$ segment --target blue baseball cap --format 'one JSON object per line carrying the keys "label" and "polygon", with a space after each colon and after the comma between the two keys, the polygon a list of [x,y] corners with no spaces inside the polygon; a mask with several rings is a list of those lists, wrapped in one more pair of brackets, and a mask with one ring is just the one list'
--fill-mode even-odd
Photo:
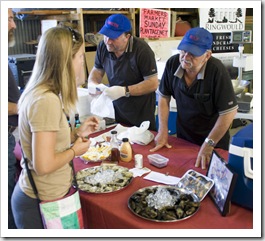
{"label": "blue baseball cap", "polygon": [[116,14],[109,16],[106,20],[104,25],[99,32],[99,33],[104,35],[112,39],[115,39],[119,37],[122,33],[130,31],[132,27],[131,28],[131,23],[129,19],[124,15],[120,14]]}
{"label": "blue baseball cap", "polygon": [[195,56],[199,56],[203,55],[206,51],[212,48],[213,38],[212,34],[207,30],[203,28],[197,27],[193,28],[186,32],[186,33],[183,38],[178,47],[179,50],[182,50],[190,53]]}

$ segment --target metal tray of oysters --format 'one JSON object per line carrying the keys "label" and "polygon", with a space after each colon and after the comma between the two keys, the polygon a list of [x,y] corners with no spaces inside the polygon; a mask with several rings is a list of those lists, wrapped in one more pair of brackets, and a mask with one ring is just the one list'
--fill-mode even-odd
{"label": "metal tray of oysters", "polygon": [[191,169],[185,173],[177,184],[176,186],[179,188],[182,188],[197,195],[200,200],[201,202],[207,194],[211,189],[214,184],[214,181],[206,176]]}
{"label": "metal tray of oysters", "polygon": [[173,186],[166,186],[159,185],[155,186],[151,186],[144,188],[140,189],[133,194],[131,196],[128,201],[128,206],[131,211],[137,216],[147,220],[158,222],[173,222],[183,220],[192,217],[199,210],[200,204],[200,200],[194,193],[190,193],[183,189],[177,188]]}
{"label": "metal tray of oysters", "polygon": [[132,181],[133,177],[133,173],[129,171],[129,169],[118,165],[108,164],[104,164],[88,168],[81,170],[76,173],[76,177],[78,185],[80,190],[85,191],[91,193],[109,193],[113,192],[118,191],[128,186]]}

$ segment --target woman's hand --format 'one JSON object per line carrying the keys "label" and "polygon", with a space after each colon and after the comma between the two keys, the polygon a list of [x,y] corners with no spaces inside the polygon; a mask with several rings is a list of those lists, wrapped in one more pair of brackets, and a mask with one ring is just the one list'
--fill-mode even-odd
{"label": "woman's hand", "polygon": [[98,130],[99,126],[99,119],[96,117],[92,116],[92,117],[87,118],[76,131],[76,133],[78,136],[83,138],[89,136],[89,135],[97,130]]}
{"label": "woman's hand", "polygon": [[79,137],[74,143],[72,147],[70,148],[74,150],[75,156],[79,156],[84,154],[89,148],[91,141],[88,139]]}

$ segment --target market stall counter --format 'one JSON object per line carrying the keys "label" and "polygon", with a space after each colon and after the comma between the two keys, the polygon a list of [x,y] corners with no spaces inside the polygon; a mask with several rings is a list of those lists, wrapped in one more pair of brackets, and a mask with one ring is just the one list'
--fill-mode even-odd
{"label": "market stall counter", "polygon": [[[105,193],[91,193],[84,191],[80,191],[80,195],[84,219],[85,228],[92,229],[253,229],[253,212],[234,204],[231,205],[231,209],[229,213],[226,217],[222,217],[214,203],[208,195],[201,201],[199,209],[196,213],[189,218],[172,222],[160,222],[148,220],[135,215],[128,207],[128,199],[138,190],[149,186],[162,185],[166,185],[144,179],[147,174],[140,177],[136,177],[124,188],[117,191]],[[199,147],[182,139],[171,136],[169,136],[169,142],[172,146],[172,149],[163,148],[155,152],[169,159],[167,166],[160,168],[150,165],[147,156],[151,154],[149,150],[154,146],[154,141],[146,145],[132,144],[134,154],[143,154],[143,166],[148,168],[152,171],[158,172],[167,175],[178,177],[182,177],[187,171],[191,169],[206,175],[207,170],[203,170],[194,166],[199,149]],[[79,158],[75,158],[74,161],[75,172],[95,166],[101,165],[101,162],[90,162],[86,164]],[[135,167],[133,159],[131,162],[119,162],[119,165],[130,169]],[[221,149],[215,149],[226,161],[228,157],[228,152]],[[93,134],[96,136],[103,132]],[[110,130],[108,128],[105,132]]]}

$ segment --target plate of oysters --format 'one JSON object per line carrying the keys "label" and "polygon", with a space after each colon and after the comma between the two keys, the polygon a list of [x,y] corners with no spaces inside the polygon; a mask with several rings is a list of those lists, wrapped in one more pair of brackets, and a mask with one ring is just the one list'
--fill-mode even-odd
{"label": "plate of oysters", "polygon": [[110,157],[111,152],[111,148],[109,143],[103,142],[105,143],[96,143],[96,145],[90,146],[88,150],[82,155],[80,157],[84,162],[86,164],[90,162],[100,162],[105,160]]}
{"label": "plate of oysters", "polygon": [[112,164],[104,164],[88,168],[81,170],[76,173],[76,179],[80,190],[90,193],[109,193],[113,192],[118,191],[126,187],[132,182],[133,178],[133,173],[129,171],[129,169],[118,165]]}
{"label": "plate of oysters", "polygon": [[199,209],[200,205],[200,201],[198,197],[193,193],[188,192],[184,189],[178,188],[171,186],[156,185],[140,189],[131,195],[128,201],[128,206],[131,211],[137,216],[147,220],[158,222],[173,222],[183,220],[189,218],[195,214]]}

